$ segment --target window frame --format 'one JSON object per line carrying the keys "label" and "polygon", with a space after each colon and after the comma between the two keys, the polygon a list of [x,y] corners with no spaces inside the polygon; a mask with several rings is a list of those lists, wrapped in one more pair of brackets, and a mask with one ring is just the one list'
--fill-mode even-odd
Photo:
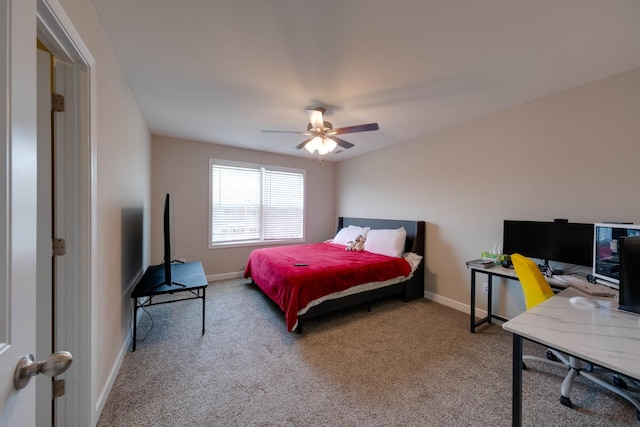
{"label": "window frame", "polygon": [[[307,191],[306,178],[306,170],[302,169],[248,162],[233,161],[214,158],[210,158],[208,173],[209,177],[208,196],[209,205],[208,224],[208,249],[214,249],[234,247],[261,246],[284,244],[305,242],[306,216],[306,195]],[[213,169],[214,165],[244,168],[260,169],[262,177],[265,171],[271,171],[284,172],[301,174],[303,179],[302,212],[302,229],[300,238],[288,238],[264,240],[263,238],[254,240],[249,240],[222,242],[213,242],[212,236],[213,220]],[[261,200],[264,201],[264,188],[263,181],[261,178],[261,187],[260,192]],[[263,223],[262,221],[260,233],[264,237]],[[261,201],[261,216],[263,214],[263,205]]]}

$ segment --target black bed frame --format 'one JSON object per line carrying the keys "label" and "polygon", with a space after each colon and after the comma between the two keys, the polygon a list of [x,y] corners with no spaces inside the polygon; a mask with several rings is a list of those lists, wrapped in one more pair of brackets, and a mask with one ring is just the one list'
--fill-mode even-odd
{"label": "black bed frame", "polygon": [[298,316],[298,324],[295,332],[301,333],[301,325],[303,321],[314,317],[349,307],[366,304],[370,307],[371,302],[394,295],[401,295],[405,302],[424,297],[425,261],[425,249],[426,223],[422,221],[413,221],[377,219],[338,217],[337,231],[349,225],[354,225],[376,229],[396,229],[404,226],[407,233],[404,252],[413,252],[421,255],[423,259],[411,278],[407,281],[384,287],[325,301],[311,308],[305,313]]}

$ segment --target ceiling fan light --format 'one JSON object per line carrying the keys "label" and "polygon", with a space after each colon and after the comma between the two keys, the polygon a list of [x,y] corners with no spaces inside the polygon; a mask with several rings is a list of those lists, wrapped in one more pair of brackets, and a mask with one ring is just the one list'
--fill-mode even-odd
{"label": "ceiling fan light", "polygon": [[321,138],[316,136],[310,142],[305,145],[305,149],[306,149],[311,153],[312,153],[316,150],[321,150],[319,149],[323,146]]}
{"label": "ceiling fan light", "polygon": [[325,138],[323,141],[323,148],[324,146],[327,150],[327,152],[330,152],[334,150],[337,146],[337,144],[333,139],[329,138]]}

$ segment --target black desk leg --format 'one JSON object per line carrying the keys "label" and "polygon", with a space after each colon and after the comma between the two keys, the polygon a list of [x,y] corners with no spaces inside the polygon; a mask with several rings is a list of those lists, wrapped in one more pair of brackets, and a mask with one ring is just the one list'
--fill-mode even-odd
{"label": "black desk leg", "polygon": [[475,275],[475,271],[471,268],[471,288],[470,293],[471,291],[470,314],[470,332],[475,334],[475,294],[476,290]]}
{"label": "black desk leg", "polygon": [[137,313],[138,305],[137,298],[134,298],[133,321],[133,345],[132,352],[135,351],[136,347],[137,324]]}
{"label": "black desk leg", "polygon": [[523,338],[517,334],[513,334],[513,358],[512,375],[513,379],[512,392],[512,427],[521,427],[522,423],[522,368]]}
{"label": "black desk leg", "polygon": [[487,299],[487,307],[488,323],[491,324],[492,322],[492,285],[493,277],[491,273],[488,273],[487,276],[487,288],[488,292]]}
{"label": "black desk leg", "polygon": [[206,289],[204,288],[202,288],[202,335],[206,334],[205,333],[205,303],[206,297],[205,299],[206,293]]}

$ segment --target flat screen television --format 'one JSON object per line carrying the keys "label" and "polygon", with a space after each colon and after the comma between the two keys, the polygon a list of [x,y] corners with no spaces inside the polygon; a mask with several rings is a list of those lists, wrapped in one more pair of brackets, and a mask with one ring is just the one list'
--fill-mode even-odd
{"label": "flat screen television", "polygon": [[632,237],[621,237],[619,241],[619,254],[620,264],[619,287],[619,309],[640,314],[640,236]]}
{"label": "flat screen television", "polygon": [[171,237],[172,215],[172,204],[170,194],[167,193],[165,199],[163,223],[164,249],[164,257],[163,261],[165,276],[165,284],[169,285],[172,283],[171,264],[172,259],[171,246]]}
{"label": "flat screen television", "polygon": [[503,253],[508,254],[518,253],[527,257],[540,259],[543,264],[548,267],[550,261],[583,266],[591,266],[593,261],[593,241],[594,225],[590,223],[582,223],[508,220],[504,220],[503,239]]}
{"label": "flat screen television", "polygon": [[640,236],[640,225],[608,223],[596,223],[594,228],[593,247],[593,266],[592,275],[598,280],[602,281],[607,285],[618,285],[620,273],[619,242],[622,237],[627,237]]}
{"label": "flat screen television", "polygon": [[164,274],[163,273],[164,279],[154,287],[157,288],[165,285],[168,286],[174,285],[181,286],[186,286],[172,280],[172,267],[173,269],[172,246],[173,220],[173,204],[170,194],[166,194],[164,207],[163,224],[164,249],[163,262],[161,266]]}

